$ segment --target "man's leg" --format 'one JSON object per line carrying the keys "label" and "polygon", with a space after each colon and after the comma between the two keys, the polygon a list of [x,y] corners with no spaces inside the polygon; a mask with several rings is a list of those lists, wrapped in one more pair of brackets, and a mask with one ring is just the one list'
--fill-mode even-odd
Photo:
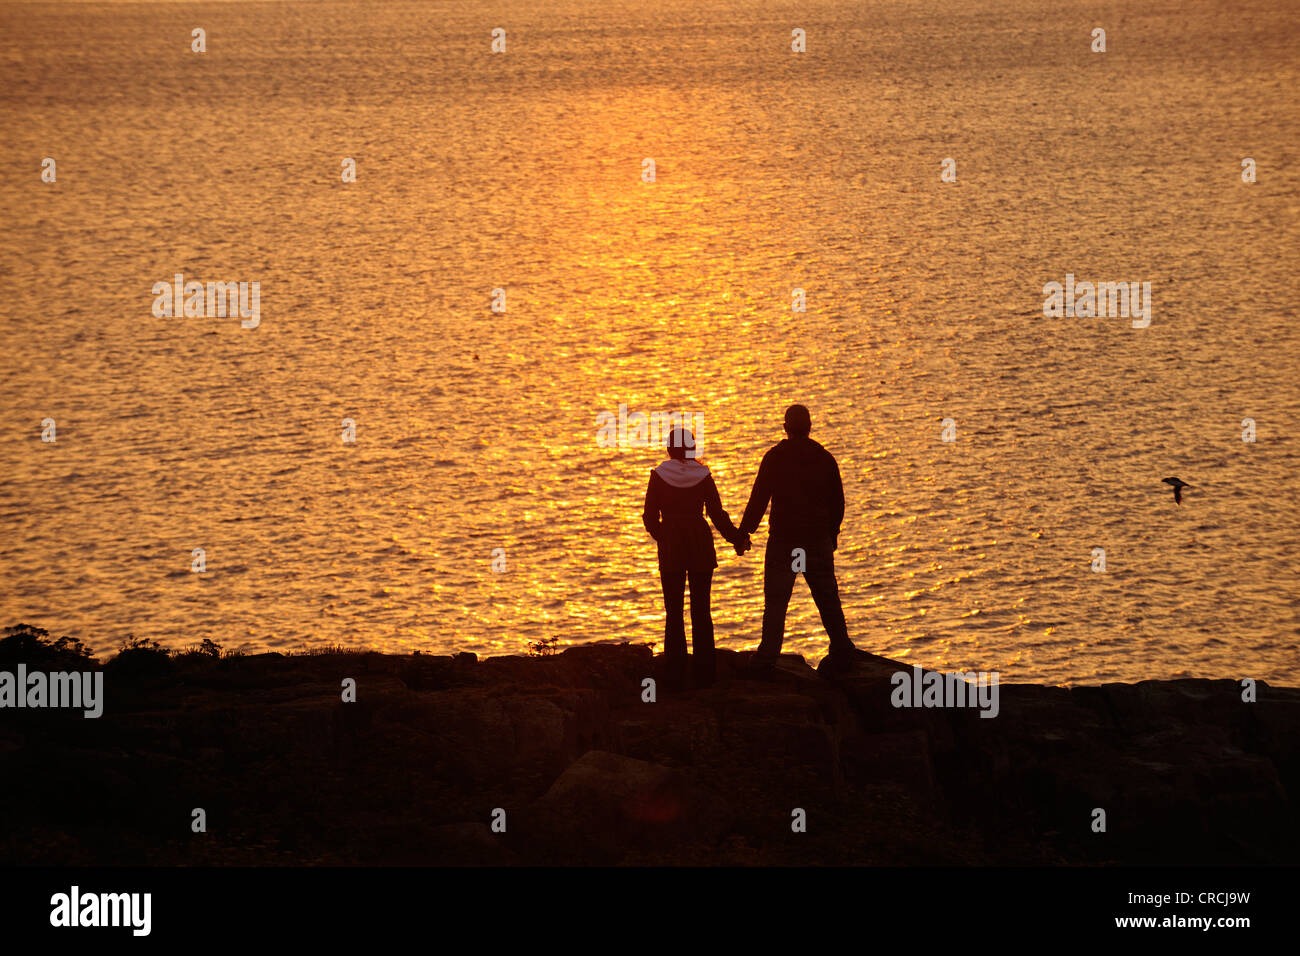
{"label": "man's leg", "polygon": [[685,634],[683,601],[687,574],[682,569],[661,568],[661,579],[666,615],[664,658],[667,681],[671,684],[680,684],[684,678],[687,654]]}
{"label": "man's leg", "polygon": [[765,552],[764,575],[764,606],[761,642],[754,659],[761,662],[774,662],[779,655],[783,641],[785,619],[792,592],[795,574],[791,567],[790,549],[780,542],[769,540]]}
{"label": "man's leg", "polygon": [[712,569],[689,572],[693,671],[696,687],[713,685],[716,677],[714,635],[710,604]]}
{"label": "man's leg", "polygon": [[805,576],[829,639],[830,652],[834,654],[855,650],[849,637],[835,576],[833,552],[829,550],[820,550],[808,556],[808,565]]}

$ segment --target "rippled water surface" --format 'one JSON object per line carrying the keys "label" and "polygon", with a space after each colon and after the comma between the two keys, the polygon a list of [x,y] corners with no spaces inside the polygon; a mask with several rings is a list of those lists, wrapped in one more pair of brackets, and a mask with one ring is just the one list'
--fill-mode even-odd
{"label": "rippled water surface", "polygon": [[[510,653],[542,638],[660,640],[662,617],[653,547],[638,513],[657,449],[599,447],[600,412],[682,410],[702,415],[702,454],[737,517],[786,403],[804,401],[843,474],[849,507],[837,557],[851,634],[862,648],[934,667],[1000,670],[1004,680],[1065,683],[1194,675],[1300,683],[1300,573],[1296,572],[1300,341],[1297,329],[1297,4],[1116,3],[1082,15],[1043,0],[955,2],[549,2],[0,4],[0,260],[1,624],[28,620],[110,650],[128,633],[180,647],[209,636],[225,646],[280,650],[334,642],[398,651]],[[261,326],[246,331],[235,318],[153,318],[151,286],[178,273],[202,281],[260,281]],[[1123,318],[1044,319],[1042,286],[1065,278],[1152,283],[1152,325],[1136,330]],[[761,614],[761,537],[743,560],[720,543],[714,603],[720,644],[754,647]],[[786,647],[820,659],[825,641],[810,596],[798,584]],[[1161,479],[1170,474],[1193,485],[1179,508]],[[507,53],[491,56],[489,31],[507,28]],[[794,26],[808,30],[808,53],[789,52]],[[207,54],[189,52],[193,27],[207,29]],[[1257,160],[1258,183],[1241,182],[1241,158]],[[1088,49],[1096,25],[1108,30],[1106,54]],[[957,160],[957,183],[939,181],[944,157]],[[207,573],[189,572],[194,547],[206,549]],[[57,183],[40,182],[45,156],[57,159]],[[343,158],[357,160],[357,182],[340,182]],[[57,421],[57,443],[39,440],[44,418]],[[506,289],[506,313],[491,312],[492,289]],[[1257,421],[1258,441],[1241,441],[1243,418]],[[940,441],[942,419],[956,420],[956,442]],[[807,312],[791,311],[792,289],[806,290]],[[342,443],[342,419],[356,421],[356,444]]]}

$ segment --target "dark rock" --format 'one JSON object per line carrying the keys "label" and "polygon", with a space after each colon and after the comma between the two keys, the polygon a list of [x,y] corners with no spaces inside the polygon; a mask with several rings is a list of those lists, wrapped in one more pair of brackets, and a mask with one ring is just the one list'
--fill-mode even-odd
{"label": "dark rock", "polygon": [[[603,641],[544,657],[328,655],[161,659],[145,653],[106,666],[106,714],[95,721],[52,710],[8,710],[0,727],[0,776],[24,785],[0,789],[0,864],[65,861],[81,865],[437,864],[710,863],[1299,863],[1300,690],[1258,684],[1258,701],[1245,704],[1238,681],[1180,680],[1070,688],[1001,685],[995,719],[973,709],[894,708],[892,675],[912,668],[874,655],[815,672],[797,655],[785,655],[763,675],[745,666],[748,655],[719,651],[716,685],[642,700],[642,682],[663,664],[645,646]],[[210,831],[197,840],[188,831],[189,811],[198,805],[208,810]],[[507,810],[508,831],[493,834],[485,823],[495,806]],[[809,833],[790,833],[793,807],[808,811]],[[357,678],[358,701],[342,704],[340,680]],[[1106,809],[1107,832],[1092,833],[1091,814]]]}
{"label": "dark rock", "polygon": [[921,729],[891,733],[859,735],[849,739],[841,746],[841,760],[845,776],[850,782],[873,785],[891,785],[907,793],[915,800],[931,804],[937,802],[939,797],[928,736]]}
{"label": "dark rock", "polygon": [[697,784],[683,772],[608,752],[590,751],[570,766],[540,799],[520,815],[520,839],[525,845],[580,859],[609,862],[621,858],[630,848],[712,842],[724,832],[730,819],[722,798]]}

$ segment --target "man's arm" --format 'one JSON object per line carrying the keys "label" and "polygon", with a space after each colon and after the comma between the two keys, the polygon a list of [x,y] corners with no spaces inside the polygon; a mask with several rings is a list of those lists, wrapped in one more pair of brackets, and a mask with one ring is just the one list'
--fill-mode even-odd
{"label": "man's arm", "polygon": [[838,465],[833,456],[830,456],[830,502],[833,540],[837,541],[845,510],[845,501],[841,476]]}
{"label": "man's arm", "polygon": [[756,531],[766,512],[772,495],[771,480],[771,468],[769,462],[770,451],[763,458],[740,524],[740,532],[751,534]]}

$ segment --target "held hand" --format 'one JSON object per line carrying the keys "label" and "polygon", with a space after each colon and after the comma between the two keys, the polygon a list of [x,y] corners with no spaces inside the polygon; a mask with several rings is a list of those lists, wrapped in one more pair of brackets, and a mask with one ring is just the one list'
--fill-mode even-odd
{"label": "held hand", "polygon": [[745,554],[752,547],[750,535],[743,532],[734,544],[735,550],[738,556]]}

